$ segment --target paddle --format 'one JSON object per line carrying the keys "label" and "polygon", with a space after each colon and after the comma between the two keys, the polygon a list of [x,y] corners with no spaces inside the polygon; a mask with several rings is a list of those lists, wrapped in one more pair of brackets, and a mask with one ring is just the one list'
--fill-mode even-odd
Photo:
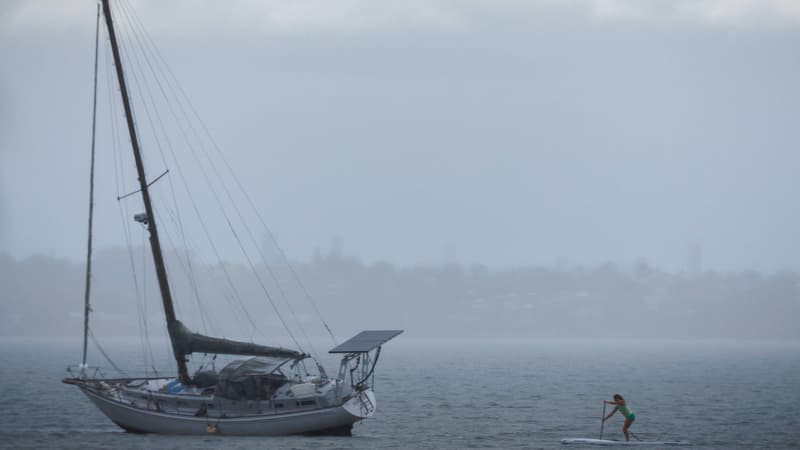
{"label": "paddle", "polygon": [[600,438],[602,441],[604,424],[606,407],[606,403],[604,400],[603,402],[603,411],[601,417],[601,427]]}

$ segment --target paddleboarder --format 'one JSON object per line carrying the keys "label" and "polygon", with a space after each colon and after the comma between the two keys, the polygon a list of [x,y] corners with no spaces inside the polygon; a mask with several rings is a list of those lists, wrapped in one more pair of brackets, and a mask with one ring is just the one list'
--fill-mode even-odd
{"label": "paddleboarder", "polygon": [[629,441],[630,433],[629,429],[635,419],[635,414],[631,411],[623,397],[619,394],[613,394],[614,401],[604,401],[605,404],[615,405],[613,410],[608,415],[603,418],[603,423],[607,420],[619,410],[621,414],[626,418],[623,426],[623,432],[627,441]]}

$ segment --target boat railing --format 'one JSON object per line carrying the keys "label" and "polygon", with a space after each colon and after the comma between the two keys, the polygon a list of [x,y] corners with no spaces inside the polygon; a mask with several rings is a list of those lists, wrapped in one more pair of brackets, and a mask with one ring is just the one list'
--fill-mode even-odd
{"label": "boat railing", "polygon": [[[380,355],[382,345],[403,332],[401,330],[366,330],[328,351],[333,354],[343,354],[340,366],[338,378],[345,382],[349,371],[350,386],[357,391],[365,390],[374,386],[374,370]],[[339,387],[339,395],[341,395],[341,387]]]}

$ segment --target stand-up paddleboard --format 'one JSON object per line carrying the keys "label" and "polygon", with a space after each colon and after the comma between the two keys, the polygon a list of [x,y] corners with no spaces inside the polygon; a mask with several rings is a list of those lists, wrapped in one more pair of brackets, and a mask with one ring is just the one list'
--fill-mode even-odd
{"label": "stand-up paddleboard", "polygon": [[561,443],[567,445],[588,445],[611,446],[623,445],[640,446],[654,445],[659,446],[681,446],[690,445],[690,442],[680,441],[630,441],[612,440],[585,438],[566,438],[561,440]]}

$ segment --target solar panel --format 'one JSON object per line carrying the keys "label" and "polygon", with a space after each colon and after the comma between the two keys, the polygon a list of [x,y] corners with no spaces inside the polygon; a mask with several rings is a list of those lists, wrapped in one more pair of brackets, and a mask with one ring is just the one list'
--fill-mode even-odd
{"label": "solar panel", "polygon": [[361,353],[368,352],[400,334],[404,331],[402,330],[367,330],[360,333],[329,351],[329,353]]}

